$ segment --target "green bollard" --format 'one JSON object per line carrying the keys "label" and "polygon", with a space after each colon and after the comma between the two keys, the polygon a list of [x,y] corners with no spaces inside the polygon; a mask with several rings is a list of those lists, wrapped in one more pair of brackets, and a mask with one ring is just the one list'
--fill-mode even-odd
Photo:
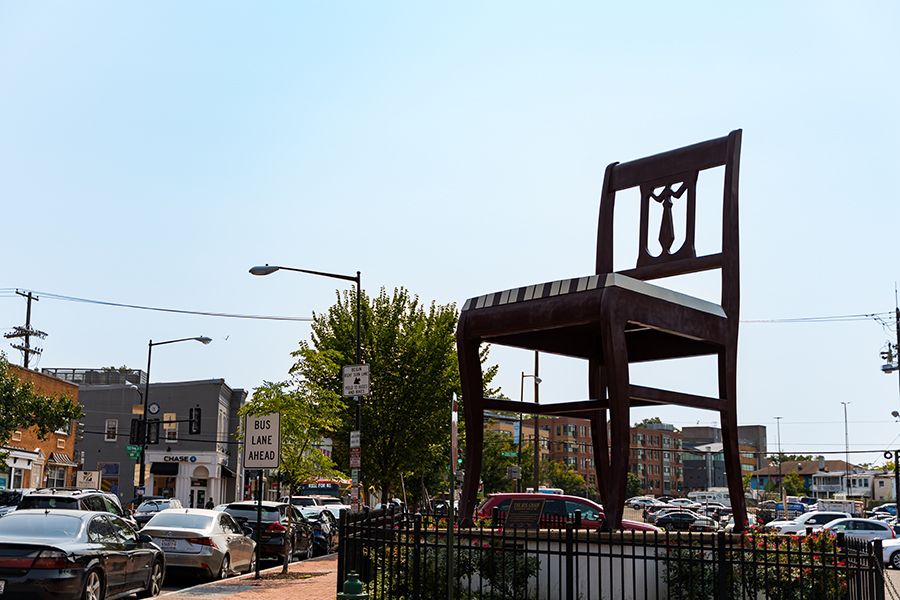
{"label": "green bollard", "polygon": [[343,584],[343,592],[337,594],[337,600],[367,600],[369,596],[368,594],[363,592],[363,584],[359,581],[358,574],[352,570],[348,575],[348,579]]}

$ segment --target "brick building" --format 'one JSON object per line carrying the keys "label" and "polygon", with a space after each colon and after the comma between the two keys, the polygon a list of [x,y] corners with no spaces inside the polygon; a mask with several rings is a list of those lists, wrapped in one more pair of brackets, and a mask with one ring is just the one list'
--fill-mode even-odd
{"label": "brick building", "polygon": [[[74,421],[66,429],[49,433],[45,440],[40,440],[33,429],[21,429],[14,432],[6,447],[10,453],[4,465],[0,466],[0,489],[14,489],[48,487],[62,487],[74,485],[77,466],[74,456]],[[66,394],[78,401],[78,386],[54,377],[13,365],[9,365],[10,373],[23,382],[32,381],[38,393],[51,396]]]}

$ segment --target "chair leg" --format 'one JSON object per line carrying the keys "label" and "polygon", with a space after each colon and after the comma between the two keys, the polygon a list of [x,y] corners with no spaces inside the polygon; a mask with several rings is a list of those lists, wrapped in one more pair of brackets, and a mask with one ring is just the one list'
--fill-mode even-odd
{"label": "chair leg", "polygon": [[719,386],[719,394],[725,405],[720,411],[720,417],[722,428],[724,460],[726,467],[726,476],[734,521],[734,532],[739,533],[745,530],[744,524],[747,519],[746,503],[744,493],[741,468],[737,424],[736,399],[736,352],[726,349],[718,354]]}
{"label": "chair leg", "polygon": [[[607,409],[601,409],[590,417],[592,442],[594,451],[594,466],[599,494],[603,503],[607,502],[608,493],[609,455],[609,440],[607,428]],[[606,383],[603,368],[598,361],[590,360],[589,365],[589,397],[594,401],[606,399]]]}
{"label": "chair leg", "polygon": [[605,515],[604,530],[622,529],[622,520],[627,484],[630,438],[629,418],[630,396],[629,368],[627,350],[624,333],[624,323],[617,323],[611,319],[606,319],[606,328],[603,335],[604,355],[606,360],[609,398],[610,428],[610,466],[608,476],[607,495],[604,499]]}
{"label": "chair leg", "polygon": [[466,431],[465,472],[463,489],[459,507],[458,522],[471,525],[474,510],[477,504],[477,494],[482,464],[483,442],[483,379],[479,353],[480,341],[465,338],[465,315],[459,321],[457,337],[457,346],[460,368],[460,378]]}

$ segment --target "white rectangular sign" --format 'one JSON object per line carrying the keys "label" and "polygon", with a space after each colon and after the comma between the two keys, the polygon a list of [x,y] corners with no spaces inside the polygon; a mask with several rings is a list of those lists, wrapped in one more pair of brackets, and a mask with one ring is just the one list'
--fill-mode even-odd
{"label": "white rectangular sign", "polygon": [[100,471],[77,471],[76,488],[81,489],[100,489]]}
{"label": "white rectangular sign", "polygon": [[369,365],[351,365],[342,367],[343,390],[342,394],[344,397],[365,396],[369,394]]}
{"label": "white rectangular sign", "polygon": [[273,413],[268,415],[258,416],[247,416],[245,420],[244,439],[243,468],[248,469],[266,469],[277,468],[280,463],[280,413]]}

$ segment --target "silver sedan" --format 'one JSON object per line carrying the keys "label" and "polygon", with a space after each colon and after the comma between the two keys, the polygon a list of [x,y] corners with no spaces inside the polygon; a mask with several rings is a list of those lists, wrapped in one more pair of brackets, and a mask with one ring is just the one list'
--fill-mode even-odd
{"label": "silver sedan", "polygon": [[152,538],[153,542],[164,551],[168,567],[173,570],[188,569],[198,571],[206,577],[223,579],[233,574],[255,570],[255,543],[243,530],[230,514],[214,510],[177,508],[164,510],[155,515],[140,532]]}

